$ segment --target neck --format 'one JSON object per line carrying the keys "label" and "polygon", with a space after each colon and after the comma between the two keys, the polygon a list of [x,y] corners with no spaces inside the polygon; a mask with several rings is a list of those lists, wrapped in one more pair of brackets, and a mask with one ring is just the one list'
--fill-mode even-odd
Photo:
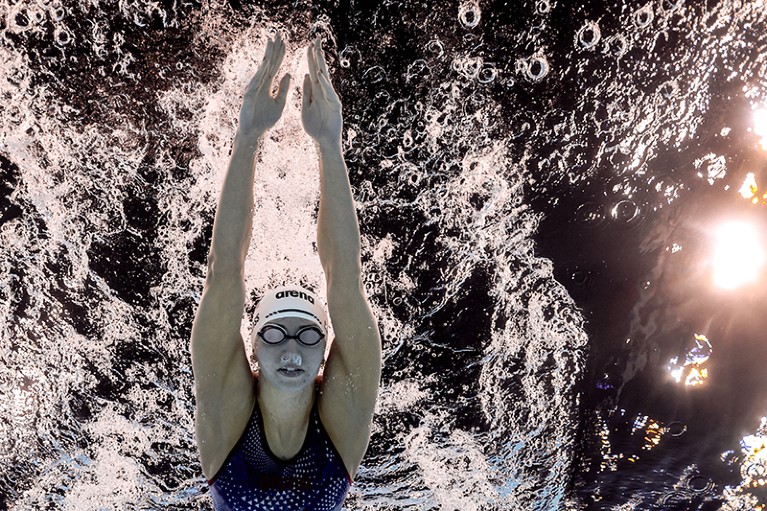
{"label": "neck", "polygon": [[276,387],[261,379],[258,383],[257,392],[258,403],[263,419],[270,424],[279,425],[281,430],[286,429],[291,429],[302,426],[308,422],[314,398],[314,385],[308,385],[304,388],[291,391]]}

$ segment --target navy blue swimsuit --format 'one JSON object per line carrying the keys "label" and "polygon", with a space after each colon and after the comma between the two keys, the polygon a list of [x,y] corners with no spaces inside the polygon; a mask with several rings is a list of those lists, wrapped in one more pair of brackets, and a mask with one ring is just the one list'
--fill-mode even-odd
{"label": "navy blue swimsuit", "polygon": [[257,401],[244,433],[230,453],[222,467],[209,483],[216,511],[286,510],[295,511],[333,511],[340,510],[351,483],[344,464],[321,422],[316,399],[311,412],[305,441],[298,454],[290,460],[284,461],[273,455],[267,444],[260,411]]}

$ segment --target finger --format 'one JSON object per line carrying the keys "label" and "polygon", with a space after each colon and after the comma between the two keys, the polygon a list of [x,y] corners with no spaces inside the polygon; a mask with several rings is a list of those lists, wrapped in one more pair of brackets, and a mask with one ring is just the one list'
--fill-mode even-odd
{"label": "finger", "polygon": [[278,32],[276,39],[271,69],[273,78],[276,77],[277,72],[282,63],[286,52],[286,47]]}
{"label": "finger", "polygon": [[309,74],[313,84],[318,83],[316,62],[313,49],[313,45],[310,44],[307,50],[307,59],[309,71]]}
{"label": "finger", "polygon": [[274,75],[270,73],[270,68],[273,60],[274,44],[272,40],[268,39],[267,45],[262,63],[259,68],[257,74],[260,74],[260,79],[256,85],[257,88],[261,88],[268,79],[270,83]]}
{"label": "finger", "polygon": [[319,95],[326,100],[328,99],[327,86],[328,80],[323,80],[323,74],[321,66],[321,63],[323,59],[321,51],[321,42],[318,36],[312,45],[314,65],[315,72],[314,79],[314,92],[315,96]]}
{"label": "finger", "polygon": [[286,50],[285,46],[280,37],[277,37],[271,48],[271,53],[269,56],[269,61],[264,72],[263,79],[259,87],[267,87],[268,89],[267,93],[271,96],[272,85],[284,58]]}
{"label": "finger", "polygon": [[322,48],[322,44],[321,40],[317,37],[317,60],[321,75],[323,72],[329,79],[329,73],[327,65]]}
{"label": "finger", "polygon": [[321,74],[319,78],[321,89],[325,98],[330,101],[340,102],[332,84],[326,76]]}
{"label": "finger", "polygon": [[286,100],[289,89],[291,78],[291,74],[286,74],[280,82],[278,91],[276,101],[281,110],[285,107]]}
{"label": "finger", "polygon": [[308,110],[311,104],[312,96],[312,82],[309,74],[305,74],[303,83],[302,96],[302,111],[305,112]]}

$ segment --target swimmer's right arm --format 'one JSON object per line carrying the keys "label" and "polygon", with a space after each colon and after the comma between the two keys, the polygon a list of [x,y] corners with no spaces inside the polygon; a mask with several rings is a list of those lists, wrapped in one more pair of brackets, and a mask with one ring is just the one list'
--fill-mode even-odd
{"label": "swimmer's right arm", "polygon": [[261,137],[280,117],[284,108],[290,79],[289,75],[283,76],[277,96],[272,98],[271,88],[285,53],[285,47],[279,35],[268,42],[263,62],[245,90],[230,162],[220,195],[214,221],[212,242],[208,256],[208,268],[202,296],[192,327],[191,349],[197,407],[196,424],[203,473],[209,478],[213,477],[238,439],[250,415],[255,398],[252,377],[240,330],[245,298],[244,265],[251,238],[255,157]]}

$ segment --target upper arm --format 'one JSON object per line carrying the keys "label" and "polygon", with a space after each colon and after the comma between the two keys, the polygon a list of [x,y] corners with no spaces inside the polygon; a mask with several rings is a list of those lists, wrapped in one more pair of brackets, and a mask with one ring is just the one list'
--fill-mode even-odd
{"label": "upper arm", "polygon": [[196,430],[203,472],[208,479],[213,477],[240,436],[248,421],[255,399],[252,376],[240,332],[240,328],[245,297],[244,283],[241,277],[217,277],[209,273],[193,324],[191,338],[191,348],[196,400]]}
{"label": "upper arm", "polygon": [[328,305],[335,335],[325,367],[320,405],[323,422],[352,476],[360,464],[368,444],[373,413],[377,396],[381,371],[381,342],[378,327],[360,282],[356,281],[350,284],[339,284],[328,280]]}

